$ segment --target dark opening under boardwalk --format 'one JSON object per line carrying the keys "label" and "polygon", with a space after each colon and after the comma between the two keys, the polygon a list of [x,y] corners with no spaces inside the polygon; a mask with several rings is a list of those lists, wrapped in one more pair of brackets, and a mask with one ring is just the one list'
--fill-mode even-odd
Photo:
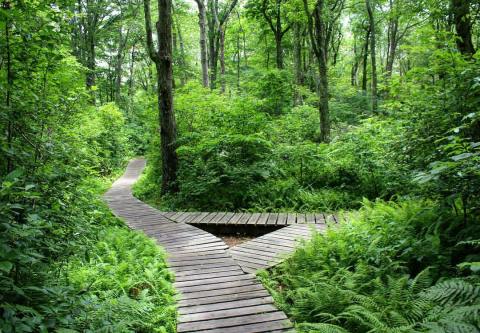
{"label": "dark opening under boardwalk", "polygon": [[145,164],[144,160],[134,160],[129,165],[124,175],[114,183],[112,187],[105,195],[105,199],[114,213],[121,218],[132,228],[143,231],[165,248],[169,256],[169,265],[176,275],[175,289],[181,294],[178,304],[179,315],[177,328],[178,332],[227,333],[287,332],[293,332],[293,326],[284,313],[276,308],[271,297],[253,275],[245,273],[227,250],[225,243],[217,237],[194,226],[183,223],[176,223],[164,216],[164,214],[132,196],[131,187],[140,174]]}

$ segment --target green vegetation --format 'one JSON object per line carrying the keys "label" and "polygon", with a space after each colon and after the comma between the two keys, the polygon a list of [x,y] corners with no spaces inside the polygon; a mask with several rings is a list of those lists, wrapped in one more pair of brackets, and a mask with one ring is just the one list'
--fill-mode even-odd
{"label": "green vegetation", "polygon": [[127,125],[128,119],[123,111],[112,102],[96,106],[90,104],[84,81],[85,70],[70,52],[70,31],[65,3],[54,5],[47,2],[5,2],[0,10],[1,28],[0,86],[2,102],[0,112],[0,242],[0,332],[174,332],[176,316],[173,298],[172,277],[165,267],[165,255],[149,239],[126,228],[122,222],[113,217],[99,197],[110,185],[112,179],[120,174],[130,156],[135,154],[132,137],[133,129]]}
{"label": "green vegetation", "polygon": [[360,210],[347,216],[349,222],[330,230],[324,235],[317,234],[312,241],[299,248],[293,256],[269,273],[263,271],[260,276],[275,298],[280,307],[299,323],[300,331],[311,332],[474,332],[479,323],[478,311],[480,304],[480,278],[478,274],[478,256],[472,256],[472,251],[478,248],[478,241],[464,242],[471,235],[480,233],[478,220],[473,221],[467,226],[463,225],[462,218],[430,201],[404,201],[398,204],[379,201],[375,203],[366,201]]}
{"label": "green vegetation", "polygon": [[93,331],[175,332],[175,316],[171,274],[165,268],[165,254],[144,236],[131,232],[109,212],[99,197],[132,156],[146,155],[149,165],[135,189],[136,196],[165,210],[342,212],[348,221],[303,245],[287,262],[260,276],[282,308],[296,321],[299,329],[308,332],[479,332],[480,146],[480,21],[478,0],[202,0],[114,1],[96,0],[26,1],[4,0],[0,9],[0,330],[4,332]]}

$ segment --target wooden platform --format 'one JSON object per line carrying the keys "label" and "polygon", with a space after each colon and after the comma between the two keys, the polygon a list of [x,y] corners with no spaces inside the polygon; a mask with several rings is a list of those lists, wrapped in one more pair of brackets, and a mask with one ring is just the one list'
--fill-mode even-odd
{"label": "wooden platform", "polygon": [[134,160],[129,165],[124,175],[114,183],[112,187],[105,195],[105,199],[114,213],[121,218],[132,228],[143,231],[165,248],[169,255],[169,265],[176,275],[175,289],[180,293],[178,305],[179,316],[177,328],[178,332],[228,333],[294,332],[292,324],[283,312],[277,309],[268,293],[253,275],[245,273],[235,259],[230,255],[224,242],[215,236],[192,225],[174,222],[162,213],[133,197],[131,193],[131,187],[140,174],[146,163],[142,160]]}
{"label": "wooden platform", "polygon": [[164,217],[175,222],[184,223],[195,225],[227,225],[231,226],[242,225],[273,226],[271,225],[282,226],[301,224],[316,224],[337,223],[339,218],[335,215],[320,213],[311,214],[297,213],[242,213],[220,212],[162,212]]}
{"label": "wooden platform", "polygon": [[285,257],[293,252],[295,247],[299,241],[309,239],[314,231],[321,232],[327,228],[327,224],[315,224],[313,225],[294,225],[286,227],[279,230],[251,240],[229,249],[229,252],[234,260],[239,264],[246,273],[253,273],[259,269],[268,268],[281,262]]}

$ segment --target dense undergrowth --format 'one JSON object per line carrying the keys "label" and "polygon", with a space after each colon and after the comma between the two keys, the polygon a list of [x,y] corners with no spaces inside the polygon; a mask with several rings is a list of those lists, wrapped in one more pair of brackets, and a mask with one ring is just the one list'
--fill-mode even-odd
{"label": "dense undergrowth", "polygon": [[348,222],[330,230],[324,235],[317,234],[312,240],[299,248],[293,256],[269,272],[262,272],[259,276],[273,295],[278,305],[296,321],[301,332],[475,332],[479,324],[480,298],[480,281],[477,250],[480,244],[474,237],[480,233],[478,217],[463,225],[463,219],[450,209],[428,201],[406,201],[399,204],[378,201],[364,203],[363,208],[346,216]]}
{"label": "dense undergrowth", "polygon": [[[67,23],[56,7],[46,2],[27,2],[7,12],[3,5],[1,14],[3,31],[5,17],[15,21],[15,31],[11,36],[11,67],[15,74],[13,82],[6,83],[3,68],[0,83],[2,95],[8,90],[9,104],[1,103],[0,121],[0,298],[0,331],[5,333],[32,332],[174,332],[176,317],[173,296],[172,277],[165,267],[165,254],[145,236],[133,232],[111,214],[100,196],[110,186],[112,179],[120,175],[129,157],[135,153],[133,130],[123,110],[113,103],[92,106],[84,85],[84,69],[68,51]],[[30,31],[27,38],[23,31]]]}

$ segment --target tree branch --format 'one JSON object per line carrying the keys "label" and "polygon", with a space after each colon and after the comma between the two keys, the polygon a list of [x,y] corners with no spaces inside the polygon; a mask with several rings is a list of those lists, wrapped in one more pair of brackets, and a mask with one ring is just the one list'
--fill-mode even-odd
{"label": "tree branch", "polygon": [[153,40],[152,32],[151,15],[150,4],[150,0],[144,0],[145,23],[146,34],[147,40],[147,50],[152,61],[156,63],[160,60],[159,57],[158,52],[155,51]]}

